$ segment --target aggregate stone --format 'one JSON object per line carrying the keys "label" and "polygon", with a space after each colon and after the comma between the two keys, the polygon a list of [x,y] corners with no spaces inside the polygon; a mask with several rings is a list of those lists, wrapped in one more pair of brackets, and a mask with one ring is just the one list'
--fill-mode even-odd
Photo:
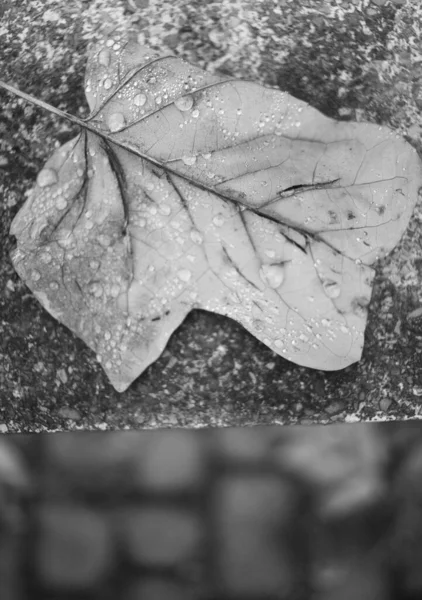
{"label": "aggregate stone", "polygon": [[107,577],[113,559],[112,542],[106,521],[100,514],[83,507],[44,503],[40,507],[37,515],[38,519],[39,534],[36,543],[35,561],[37,576],[46,589],[61,591],[81,591],[90,590]]}

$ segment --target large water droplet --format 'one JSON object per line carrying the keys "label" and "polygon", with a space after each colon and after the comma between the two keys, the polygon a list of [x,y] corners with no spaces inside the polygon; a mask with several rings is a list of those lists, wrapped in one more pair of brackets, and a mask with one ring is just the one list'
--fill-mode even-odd
{"label": "large water droplet", "polygon": [[146,103],[147,99],[146,95],[142,93],[138,93],[134,98],[134,104],[139,107],[143,106]]}
{"label": "large water droplet", "polygon": [[56,201],[56,207],[60,210],[62,210],[66,208],[67,206],[67,200],[63,197],[58,197]]}
{"label": "large water droplet", "polygon": [[183,163],[189,166],[191,166],[195,164],[196,160],[196,156],[183,156],[182,159]]}
{"label": "large water droplet", "polygon": [[275,347],[280,348],[282,348],[284,346],[284,342],[280,339],[276,339],[274,342]]}
{"label": "large water droplet", "polygon": [[46,252],[45,252],[41,255],[41,259],[45,264],[49,264],[52,260],[52,257],[50,253]]}
{"label": "large water droplet", "polygon": [[98,61],[101,65],[106,67],[109,66],[110,60],[111,58],[111,54],[109,50],[104,48],[100,52],[98,56]]}
{"label": "large water droplet", "polygon": [[111,79],[110,78],[106,78],[103,84],[103,85],[106,90],[108,90],[112,87],[113,83]]}
{"label": "large water droplet", "polygon": [[58,178],[57,173],[54,169],[50,168],[43,168],[39,173],[37,177],[37,184],[41,187],[47,187],[52,185],[58,182]]}
{"label": "large water droplet", "polygon": [[196,230],[192,230],[190,233],[190,237],[192,241],[196,244],[201,244],[203,241],[203,237],[200,232]]}
{"label": "large water droplet", "polygon": [[108,116],[107,121],[108,126],[110,130],[110,131],[114,132],[119,130],[125,126],[125,118],[123,114],[118,112],[119,113],[113,113]]}
{"label": "large water droplet", "polygon": [[187,269],[182,269],[177,272],[177,274],[178,278],[182,281],[184,282],[188,282],[191,278],[191,271],[190,271]]}
{"label": "large water droplet", "polygon": [[219,214],[215,216],[212,221],[215,226],[220,227],[224,224],[225,219],[224,219],[223,215]]}
{"label": "large water droplet", "polygon": [[325,294],[330,298],[334,299],[339,297],[341,292],[340,286],[339,286],[337,282],[331,280],[327,280],[323,282],[323,286]]}
{"label": "large water droplet", "polygon": [[75,242],[71,231],[69,230],[62,230],[61,235],[61,236],[57,241],[58,245],[61,247],[66,249],[71,247],[74,246]]}
{"label": "large water droplet", "polygon": [[59,288],[59,284],[57,282],[53,281],[51,283],[50,281],[49,288],[52,290],[58,290]]}
{"label": "large water droplet", "polygon": [[167,216],[171,214],[171,208],[169,205],[165,204],[161,204],[159,207],[159,211],[162,215]]}
{"label": "large water droplet", "polygon": [[114,284],[111,286],[110,293],[113,298],[117,298],[120,292],[120,289],[119,285],[115,284]]}
{"label": "large water droplet", "polygon": [[89,291],[93,296],[98,298],[99,297],[102,295],[103,291],[101,284],[94,282],[89,287]]}
{"label": "large water droplet", "polygon": [[174,102],[175,106],[181,111],[186,111],[191,109],[193,105],[193,100],[192,96],[188,95],[187,95],[176,99]]}
{"label": "large water droplet", "polygon": [[33,281],[39,281],[39,280],[41,277],[41,275],[39,271],[35,270],[33,270],[31,274],[31,277]]}
{"label": "large water droplet", "polygon": [[281,285],[284,279],[285,273],[284,266],[279,264],[270,265],[265,264],[261,266],[259,273],[262,280],[271,288],[276,289]]}

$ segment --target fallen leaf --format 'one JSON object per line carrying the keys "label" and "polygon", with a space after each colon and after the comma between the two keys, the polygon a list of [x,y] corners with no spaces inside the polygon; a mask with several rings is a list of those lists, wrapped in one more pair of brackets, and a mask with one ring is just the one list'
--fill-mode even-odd
{"label": "fallen leaf", "polygon": [[34,190],[13,221],[10,232],[17,237],[17,248],[11,255],[16,270],[45,308],[94,349],[114,388],[123,392],[162,352],[170,336],[194,307],[230,316],[278,354],[300,365],[330,371],[343,368],[360,359],[374,272],[370,265],[397,245],[409,221],[421,182],[421,165],[416,151],[391,129],[371,124],[334,121],[284,92],[245,81],[221,78],[195,67],[174,56],[160,56],[134,42],[110,38],[90,53],[84,87],[92,114],[84,122],[2,84],[7,89],[82,126],[79,135],[56,151],[39,174]]}

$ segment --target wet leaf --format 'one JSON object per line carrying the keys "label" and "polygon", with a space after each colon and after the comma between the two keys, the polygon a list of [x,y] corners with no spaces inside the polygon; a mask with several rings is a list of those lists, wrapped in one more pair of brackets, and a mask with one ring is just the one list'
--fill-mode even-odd
{"label": "wet leaf", "polygon": [[11,232],[18,240],[12,258],[15,269],[47,310],[93,348],[114,387],[121,392],[161,354],[169,338],[193,307],[231,316],[276,353],[300,365],[325,370],[341,369],[360,359],[374,272],[370,265],[396,245],[405,230],[417,198],[422,173],[417,152],[392,130],[372,124],[336,122],[285,93],[249,82],[226,79],[205,72],[173,56],[159,56],[133,42],[109,39],[90,53],[84,89],[92,112],[86,121],[63,115],[82,127],[79,135],[56,151],[39,174],[36,187],[12,224]]}

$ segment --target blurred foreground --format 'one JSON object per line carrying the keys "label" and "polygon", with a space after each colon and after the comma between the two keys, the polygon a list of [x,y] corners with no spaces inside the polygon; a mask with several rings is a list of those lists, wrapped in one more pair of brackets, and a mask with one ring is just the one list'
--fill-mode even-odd
{"label": "blurred foreground", "polygon": [[411,422],[298,427],[260,427],[252,429],[134,431],[110,433],[67,433],[0,437],[0,596],[2,600],[62,599],[181,600],[200,599],[261,600],[412,599],[422,596],[422,423]]}

